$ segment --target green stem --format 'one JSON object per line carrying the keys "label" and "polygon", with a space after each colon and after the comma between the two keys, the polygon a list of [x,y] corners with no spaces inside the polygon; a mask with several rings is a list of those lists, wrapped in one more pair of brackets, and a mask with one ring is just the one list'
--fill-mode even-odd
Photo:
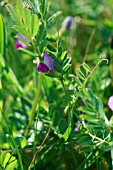
{"label": "green stem", "polygon": [[66,95],[66,91],[65,87],[64,82],[65,81],[61,80],[61,83],[63,87],[64,92]]}
{"label": "green stem", "polygon": [[88,42],[85,53],[85,58],[84,56],[83,63],[84,63],[88,54],[89,50],[90,47],[94,36],[95,30],[95,28],[94,28],[88,41]]}
{"label": "green stem", "polygon": [[30,40],[34,48],[36,54],[38,54],[39,59],[40,57],[40,55],[38,47],[36,46],[34,40],[32,40],[32,37]]}
{"label": "green stem", "polygon": [[[38,84],[36,91],[36,95],[34,100],[31,112],[31,114],[27,128],[25,133],[25,137],[27,138],[30,130],[31,125],[32,126],[35,110],[36,112],[37,105],[39,102],[39,98],[41,89],[42,81],[42,75],[44,74],[40,73],[39,77]],[[38,117],[38,116],[37,115],[37,117]]]}

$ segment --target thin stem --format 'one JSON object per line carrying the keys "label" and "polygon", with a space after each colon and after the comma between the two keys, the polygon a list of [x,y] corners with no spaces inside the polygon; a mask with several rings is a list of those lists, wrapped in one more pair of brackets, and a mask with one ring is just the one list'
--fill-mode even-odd
{"label": "thin stem", "polygon": [[[39,76],[38,85],[36,90],[36,94],[33,104],[31,112],[31,114],[27,128],[25,133],[25,137],[27,138],[30,130],[30,127],[32,126],[35,110],[36,112],[37,105],[39,102],[40,97],[39,99],[40,95],[40,94],[42,82],[42,75],[44,74],[40,73]],[[37,115],[37,117],[38,117],[38,116]]]}
{"label": "thin stem", "polygon": [[[34,148],[35,147],[30,147],[32,148],[22,148],[17,150],[22,151],[24,151],[26,154],[28,151],[31,152],[29,151],[33,152]],[[1,153],[5,152],[9,153],[13,153],[15,155],[14,151],[15,153],[15,149],[13,150],[1,150]],[[53,145],[48,145],[43,148],[49,148]],[[40,148],[40,146],[37,146],[35,149],[35,150]]]}
{"label": "thin stem", "polygon": [[29,36],[29,39],[33,47],[36,54],[38,54],[39,59],[40,58],[40,54],[38,48],[35,43],[35,41],[31,36],[27,30],[26,31]]}
{"label": "thin stem", "polygon": [[64,82],[65,81],[61,80],[61,83],[63,87],[64,92],[66,95],[66,91],[65,87]]}
{"label": "thin stem", "polygon": [[[33,151],[33,155],[35,155],[36,149],[36,141],[35,143],[37,134],[38,121],[39,110],[38,109],[36,120],[36,126],[34,132],[34,140],[33,149],[34,147]],[[35,166],[35,162],[34,165],[34,170],[36,170]]]}
{"label": "thin stem", "polygon": [[33,157],[33,158],[29,167],[28,170],[31,170],[32,166],[36,159],[36,157],[41,148],[45,142],[45,141],[47,138],[50,132],[50,127],[46,135],[38,149]]}
{"label": "thin stem", "polygon": [[40,54],[38,48],[35,44],[34,40],[31,39],[33,38],[30,39],[33,46],[36,54],[38,54],[39,59],[40,58]]}
{"label": "thin stem", "polygon": [[87,55],[89,51],[89,49],[93,39],[95,31],[95,28],[94,28],[88,41],[87,48],[86,46],[85,56],[83,60],[83,64],[85,62]]}

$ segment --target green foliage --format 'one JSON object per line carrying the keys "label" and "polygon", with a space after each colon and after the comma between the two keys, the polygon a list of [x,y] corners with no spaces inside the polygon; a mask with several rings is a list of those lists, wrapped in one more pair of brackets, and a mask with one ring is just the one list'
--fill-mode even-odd
{"label": "green foliage", "polygon": [[33,37],[37,34],[39,27],[39,23],[38,16],[36,14],[32,14],[29,8],[28,7],[28,6],[23,7],[22,2],[23,1],[18,0],[16,6],[16,8],[17,12],[15,12],[12,6],[8,4],[7,7],[12,17],[16,23],[18,25],[13,26],[14,29],[23,35],[31,41],[32,37]]}
{"label": "green foliage", "polygon": [[16,158],[9,153],[4,152],[4,154],[3,152],[0,156],[0,165],[1,167],[0,168],[8,170],[8,169],[12,169],[12,170],[18,167],[18,164]]}

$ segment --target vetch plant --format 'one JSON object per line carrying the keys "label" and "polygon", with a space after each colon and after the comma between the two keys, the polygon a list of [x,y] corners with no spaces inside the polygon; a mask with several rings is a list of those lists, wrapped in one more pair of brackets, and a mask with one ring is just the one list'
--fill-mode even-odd
{"label": "vetch plant", "polygon": [[[61,13],[60,11],[56,12],[55,14],[51,15],[50,1],[42,0],[25,1],[17,0],[14,6],[7,4],[7,8],[14,22],[11,31],[14,36],[17,31],[16,38],[15,47],[17,51],[12,49],[6,45],[6,38],[4,22],[0,14],[0,72],[0,92],[4,92],[4,96],[0,94],[0,109],[3,121],[0,122],[3,130],[4,133],[3,138],[4,142],[0,157],[0,168],[3,169],[20,168],[21,170],[28,169],[47,169],[51,170],[56,169],[79,169],[105,169],[104,166],[109,164],[105,155],[109,154],[110,169],[113,165],[113,121],[108,114],[101,99],[97,96],[98,94],[95,90],[98,85],[98,81],[105,76],[107,77],[105,73],[106,67],[104,60],[108,65],[108,61],[105,57],[99,58],[97,51],[91,55],[91,62],[89,59],[87,63],[86,57],[80,60],[80,52],[77,48],[71,53],[71,49],[67,49],[67,47],[63,46],[62,39],[65,41],[65,36],[59,34],[61,31],[57,25],[61,25],[57,19]],[[73,22],[73,18],[69,15],[63,22],[62,27],[65,31],[71,29]],[[113,109],[113,96],[111,96],[108,101],[108,105],[112,111]],[[92,37],[90,41],[87,45],[86,51],[90,58],[89,49],[92,42]],[[16,66],[17,70],[13,71],[10,61],[12,58]],[[101,76],[98,72],[98,69],[104,68]],[[53,26],[58,32],[57,34],[52,32]],[[92,57],[93,54],[96,59],[94,63]],[[39,129],[38,127],[38,122],[42,123]],[[91,84],[92,78],[95,83]],[[89,23],[87,20],[81,22]],[[68,36],[66,40],[68,42],[69,38]],[[105,90],[100,92],[104,94]],[[85,62],[78,63],[83,60]],[[96,82],[96,77],[99,80]],[[98,45],[96,44],[96,50]]]}

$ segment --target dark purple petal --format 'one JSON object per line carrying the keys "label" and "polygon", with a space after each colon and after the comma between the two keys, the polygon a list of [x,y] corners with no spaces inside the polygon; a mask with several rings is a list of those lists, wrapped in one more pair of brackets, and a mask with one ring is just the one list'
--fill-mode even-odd
{"label": "dark purple petal", "polygon": [[47,67],[48,66],[43,63],[39,63],[38,66],[38,72],[48,72],[49,70],[49,68]]}
{"label": "dark purple petal", "polygon": [[26,37],[19,33],[19,34],[16,35],[18,36],[27,42],[30,43],[30,42]]}
{"label": "dark purple petal", "polygon": [[68,16],[66,19],[66,29],[69,29],[71,27],[72,23],[72,17]]}
{"label": "dark purple petal", "polygon": [[49,71],[53,72],[54,70],[53,65],[53,61],[52,57],[51,57],[45,52],[43,53],[44,57],[44,63],[49,69]]}
{"label": "dark purple petal", "polygon": [[16,40],[15,44],[15,48],[17,51],[19,47],[20,48],[28,49],[28,46],[24,44],[24,43],[19,40]]}
{"label": "dark purple petal", "polygon": [[111,96],[108,101],[108,105],[111,110],[113,111],[113,96]]}
{"label": "dark purple petal", "polygon": [[71,27],[72,23],[72,17],[71,16],[67,16],[64,20],[62,24],[63,29],[69,29]]}

